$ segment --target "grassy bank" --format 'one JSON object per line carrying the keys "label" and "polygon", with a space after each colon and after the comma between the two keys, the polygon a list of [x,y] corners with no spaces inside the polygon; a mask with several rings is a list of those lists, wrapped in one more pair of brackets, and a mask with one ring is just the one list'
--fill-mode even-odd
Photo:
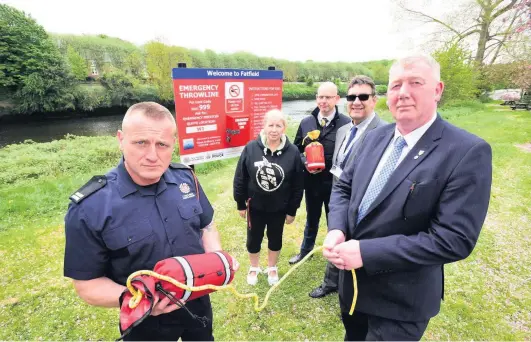
{"label": "grassy bank", "polygon": [[[62,276],[64,241],[63,219],[70,194],[95,174],[102,174],[117,163],[119,156],[114,137],[69,137],[52,143],[11,145],[0,150],[3,166],[0,170],[0,267],[3,271],[0,283],[0,340],[111,340],[118,336],[117,322],[119,310],[94,308],[83,303],[74,293],[70,281]],[[442,111],[443,116],[455,124],[483,137],[492,145],[494,154],[494,177],[491,202],[487,219],[474,253],[467,260],[446,266],[446,294],[441,313],[431,321],[425,336],[428,340],[531,340],[531,271],[529,267],[531,234],[531,209],[529,205],[531,189],[531,156],[514,145],[531,141],[531,116],[529,112],[514,112],[498,106],[450,107]],[[312,259],[293,274],[271,298],[269,306],[259,314],[253,311],[251,301],[238,300],[228,293],[212,294],[215,316],[215,336],[219,340],[342,340],[342,327],[338,313],[337,294],[316,301],[308,297],[308,292],[322,280],[325,263],[322,257]],[[197,167],[199,178],[216,211],[216,218],[225,249],[236,256],[242,264],[242,269],[233,282],[240,292],[256,292],[263,298],[268,289],[266,278],[262,277],[256,289],[245,285],[245,272],[249,265],[245,251],[245,226],[236,212],[232,196],[232,180],[236,159]],[[302,237],[305,214],[302,206],[293,225],[286,226],[283,250],[279,267],[282,276],[289,268],[287,259],[297,252]],[[325,229],[320,229],[318,243],[322,242]],[[384,118],[389,119],[389,113],[384,113]]]}
{"label": "grassy bank", "polygon": [[[75,100],[73,104],[75,108],[71,112],[90,113],[102,112],[107,109],[116,107],[127,108],[133,103],[145,101],[152,101],[160,103],[172,109],[174,105],[173,101],[165,101],[161,100],[154,86],[145,84],[138,84],[132,88],[122,89],[116,94],[111,93],[99,83],[82,83],[77,85],[74,92]],[[282,100],[292,100],[315,99],[315,95],[317,91],[318,84],[310,86],[302,84],[284,82],[283,89]],[[0,94],[0,118],[4,116],[3,120],[12,120],[23,114],[17,114],[14,112],[15,108],[15,103],[7,96]],[[340,85],[340,91],[343,96],[346,91],[346,84]],[[38,113],[40,116],[58,113]],[[127,96],[123,95],[127,92]]]}

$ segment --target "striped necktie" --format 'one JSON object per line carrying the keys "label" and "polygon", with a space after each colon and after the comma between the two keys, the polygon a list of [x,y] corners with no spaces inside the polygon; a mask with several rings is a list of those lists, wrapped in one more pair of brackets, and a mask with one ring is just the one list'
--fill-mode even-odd
{"label": "striped necktie", "polygon": [[361,201],[358,212],[357,224],[364,218],[367,213],[370,206],[377,197],[387,182],[397,165],[398,161],[403,149],[407,144],[403,137],[399,136],[395,141],[391,153],[387,159],[380,172],[376,177],[373,177]]}

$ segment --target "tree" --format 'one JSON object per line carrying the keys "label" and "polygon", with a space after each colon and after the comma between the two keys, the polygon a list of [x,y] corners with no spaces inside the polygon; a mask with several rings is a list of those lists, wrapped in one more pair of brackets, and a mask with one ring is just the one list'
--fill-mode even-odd
{"label": "tree", "polygon": [[258,61],[260,59],[256,56],[247,52],[241,51],[240,51],[233,54],[232,55],[234,58],[236,63],[235,67],[237,68],[248,69],[256,69],[260,66],[259,65]]}
{"label": "tree", "polygon": [[523,0],[525,1],[520,1],[520,2],[516,7],[524,11],[525,15],[524,16],[520,18],[519,22],[517,23],[516,32],[518,32],[531,31],[531,0]]}
{"label": "tree", "polygon": [[221,56],[212,50],[208,49],[206,49],[204,53],[209,62],[209,67],[214,68],[223,68],[223,61]]}
{"label": "tree", "polygon": [[87,76],[88,72],[88,68],[85,60],[75,49],[68,45],[67,52],[67,59],[70,65],[72,73],[75,79],[80,80],[85,80]]}
{"label": "tree", "polygon": [[126,73],[131,75],[137,79],[143,79],[145,76],[144,58],[140,51],[133,51],[125,58],[124,65],[124,70]]}
{"label": "tree", "polygon": [[171,73],[173,65],[178,61],[172,61],[170,48],[162,43],[153,41],[145,45],[146,57],[146,66],[150,81],[157,89],[159,97],[165,101],[173,100],[173,94]]}
{"label": "tree", "polygon": [[205,53],[195,49],[191,49],[188,53],[191,59],[191,67],[198,68],[206,68],[211,67],[209,59],[206,57]]}
{"label": "tree", "polygon": [[70,76],[61,64],[49,64],[49,68],[40,72],[36,72],[22,78],[22,82],[14,95],[14,97],[18,104],[17,109],[18,112],[28,114],[35,112],[51,112],[69,110],[75,109],[75,99],[71,90],[72,84]]}
{"label": "tree", "polygon": [[474,59],[477,64],[494,64],[511,44],[525,44],[521,37],[526,34],[521,27],[523,21],[527,22],[529,14],[529,0],[480,0],[468,1],[444,18],[433,15],[412,5],[410,1],[398,0],[398,4],[406,14],[422,22],[434,24],[441,29],[437,34],[445,34],[446,39],[445,43],[457,43],[466,42],[474,47]]}
{"label": "tree", "polygon": [[478,95],[477,78],[477,74],[473,64],[469,61],[469,51],[462,48],[456,42],[454,44],[439,50],[434,53],[434,57],[440,65],[441,69],[441,80],[445,83],[445,87],[441,101],[441,104],[450,101],[473,99]]}
{"label": "tree", "polygon": [[523,61],[515,63],[515,71],[511,78],[511,80],[516,86],[524,91],[531,91],[531,66],[529,61]]}
{"label": "tree", "polygon": [[513,63],[498,63],[496,64],[483,66],[482,71],[482,76],[480,88],[489,91],[496,89],[507,89],[517,87],[511,80],[512,76],[516,71],[516,63],[512,62]]}
{"label": "tree", "polygon": [[72,81],[69,70],[59,51],[43,28],[23,12],[9,6],[0,4],[0,30],[2,34],[0,40],[0,87],[9,93],[13,94],[20,112],[29,113],[39,111],[46,112],[73,109],[74,103],[74,98],[71,92]]}
{"label": "tree", "polygon": [[134,91],[133,93],[134,85],[134,80],[128,75],[120,71],[115,71],[105,74],[100,80],[101,84],[106,88],[108,96],[110,97],[111,106],[123,106],[127,107],[131,105],[135,102]]}
{"label": "tree", "polygon": [[171,82],[171,76],[172,68],[177,66],[178,63],[185,63],[189,66],[191,64],[192,60],[188,53],[188,49],[187,49],[183,47],[175,46],[171,46],[169,47],[170,55],[170,64],[171,66],[169,71],[168,72],[169,78]]}
{"label": "tree", "polygon": [[390,66],[385,66],[381,64],[377,65],[376,65],[372,68],[374,76],[374,79],[373,79],[376,84],[387,85],[389,77],[389,70]]}

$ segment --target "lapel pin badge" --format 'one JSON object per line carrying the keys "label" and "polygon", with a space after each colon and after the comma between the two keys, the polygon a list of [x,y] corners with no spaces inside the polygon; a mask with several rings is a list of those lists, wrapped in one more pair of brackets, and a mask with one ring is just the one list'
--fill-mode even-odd
{"label": "lapel pin badge", "polygon": [[414,158],[415,160],[418,159],[419,155],[415,155]]}
{"label": "lapel pin badge", "polygon": [[418,154],[419,156],[423,155],[425,151],[423,150],[419,150]]}

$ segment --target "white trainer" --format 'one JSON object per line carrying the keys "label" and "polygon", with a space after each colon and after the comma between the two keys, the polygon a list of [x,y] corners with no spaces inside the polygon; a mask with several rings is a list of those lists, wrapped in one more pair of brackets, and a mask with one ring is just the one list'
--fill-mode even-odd
{"label": "white trainer", "polygon": [[[258,280],[258,274],[262,272],[261,268],[259,267],[255,267],[251,266],[249,269],[247,276],[247,282],[248,284],[253,286],[256,285],[256,284]],[[254,276],[250,273],[255,272]]]}
{"label": "white trainer", "polygon": [[[267,268],[264,270],[264,273],[267,273],[268,277],[268,282],[270,286],[272,286],[279,282],[278,272],[278,268],[276,266],[272,266]],[[271,275],[271,272],[275,272],[276,273],[275,275]]]}

